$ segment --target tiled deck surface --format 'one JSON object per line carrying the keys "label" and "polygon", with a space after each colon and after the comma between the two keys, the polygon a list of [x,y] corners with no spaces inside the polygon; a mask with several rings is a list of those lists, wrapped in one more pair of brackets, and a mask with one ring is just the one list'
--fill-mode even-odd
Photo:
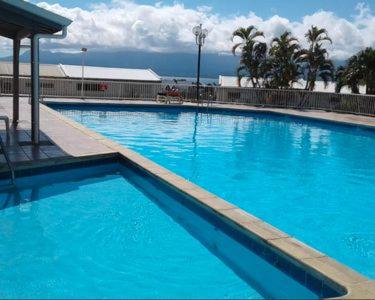
{"label": "tiled deck surface", "polygon": [[[133,151],[122,146],[88,129],[82,125],[68,119],[47,107],[41,106],[41,122],[42,140],[52,144],[35,147],[27,144],[30,140],[30,107],[24,98],[21,102],[21,121],[17,129],[12,128],[12,136],[8,144],[13,160],[20,163],[25,162],[46,161],[71,157],[81,157],[106,154],[117,153],[132,164],[142,169],[151,175],[166,183],[173,188],[185,194],[205,208],[221,216],[255,239],[259,240],[268,247],[272,247],[281,256],[290,259],[302,267],[305,271],[305,281],[307,272],[322,280],[321,289],[325,282],[346,289],[349,293],[342,298],[359,299],[375,299],[375,281],[366,278],[356,272],[298,241],[268,224],[182,178]],[[319,112],[304,112],[276,109],[256,109],[244,106],[232,106],[236,109],[276,111],[282,113],[313,116],[320,119],[329,118],[340,121],[375,127],[375,118]],[[5,114],[11,117],[12,103],[10,98],[0,98],[0,114]],[[4,127],[0,127],[0,132],[5,140]],[[95,100],[90,101],[74,100],[74,102],[86,102],[95,103]],[[153,104],[149,102],[135,102],[130,103],[145,104]],[[106,101],[106,103],[119,103],[119,101]],[[230,108],[230,106],[216,106]],[[59,99],[54,101],[63,101]]]}
{"label": "tiled deck surface", "polygon": [[[7,140],[4,122],[0,122],[0,133],[7,148],[11,160],[14,164],[35,161],[71,157],[76,157],[109,153],[113,153],[113,150],[77,129],[62,121],[41,106],[40,116],[41,142],[41,146],[35,146],[31,144],[31,119],[30,106],[27,99],[24,98],[20,100],[20,121],[16,129],[11,123],[11,130],[10,139]],[[0,115],[7,115],[11,120],[12,116],[12,99],[8,97],[0,97]],[[0,162],[4,162],[4,158],[1,154]]]}

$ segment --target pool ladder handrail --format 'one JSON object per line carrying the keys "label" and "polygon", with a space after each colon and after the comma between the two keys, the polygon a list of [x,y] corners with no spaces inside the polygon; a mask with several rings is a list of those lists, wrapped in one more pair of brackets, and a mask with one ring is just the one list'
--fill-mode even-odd
{"label": "pool ladder handrail", "polygon": [[214,100],[214,99],[213,95],[210,94],[207,101],[207,108],[212,107]]}
{"label": "pool ladder handrail", "polygon": [[9,157],[9,155],[3,141],[1,137],[0,138],[0,146],[2,150],[3,154],[9,169],[11,176],[11,185],[14,185],[15,183],[15,172],[13,166]]}

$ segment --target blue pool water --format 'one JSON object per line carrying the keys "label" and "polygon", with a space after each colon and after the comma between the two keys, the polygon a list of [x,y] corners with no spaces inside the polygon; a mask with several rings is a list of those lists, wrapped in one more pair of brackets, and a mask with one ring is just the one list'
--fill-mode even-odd
{"label": "blue pool water", "polygon": [[169,108],[133,108],[65,106],[55,106],[57,110],[69,117],[142,154],[259,217],[290,234],[370,277],[375,278],[375,199],[375,132],[367,129],[269,114],[211,112]]}
{"label": "blue pool water", "polygon": [[144,176],[116,163],[18,179],[17,190],[0,194],[0,298],[242,298],[257,299],[265,297],[290,298],[317,298],[317,296],[256,255],[213,223],[179,202],[179,196],[172,194]]}

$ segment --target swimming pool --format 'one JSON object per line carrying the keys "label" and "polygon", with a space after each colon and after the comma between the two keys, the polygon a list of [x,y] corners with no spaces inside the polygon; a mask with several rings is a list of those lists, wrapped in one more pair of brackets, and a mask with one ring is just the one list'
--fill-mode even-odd
{"label": "swimming pool", "polygon": [[375,221],[371,214],[375,209],[375,134],[373,130],[357,127],[284,116],[275,114],[197,110],[182,108],[162,108],[83,106],[54,106],[58,111],[120,143],[137,151],[151,159],[266,221],[355,269],[371,278],[375,278]]}
{"label": "swimming pool", "polygon": [[[212,214],[195,207],[179,194],[167,188],[143,173],[117,162],[108,162],[95,165],[18,178],[17,189],[0,195],[0,298],[247,298],[251,299],[270,298],[318,298],[317,294],[308,289],[275,267],[274,263],[264,260],[248,247],[249,241]],[[338,296],[333,291],[326,288],[326,296]],[[312,285],[321,286],[312,279]]]}

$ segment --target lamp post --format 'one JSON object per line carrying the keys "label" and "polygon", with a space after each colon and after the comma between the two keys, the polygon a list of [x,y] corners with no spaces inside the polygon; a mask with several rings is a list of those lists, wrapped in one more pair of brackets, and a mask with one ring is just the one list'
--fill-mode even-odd
{"label": "lamp post", "polygon": [[81,47],[82,57],[82,73],[81,90],[81,96],[83,100],[84,97],[84,74],[85,60],[88,49],[83,47],[82,49]]}
{"label": "lamp post", "polygon": [[196,39],[196,43],[198,47],[198,55],[197,74],[197,92],[196,97],[197,103],[199,106],[199,100],[200,94],[199,90],[200,82],[200,74],[201,54],[201,49],[204,44],[206,38],[208,34],[208,30],[202,28],[202,24],[198,25],[200,26],[195,26],[193,29],[193,34],[195,35]]}

